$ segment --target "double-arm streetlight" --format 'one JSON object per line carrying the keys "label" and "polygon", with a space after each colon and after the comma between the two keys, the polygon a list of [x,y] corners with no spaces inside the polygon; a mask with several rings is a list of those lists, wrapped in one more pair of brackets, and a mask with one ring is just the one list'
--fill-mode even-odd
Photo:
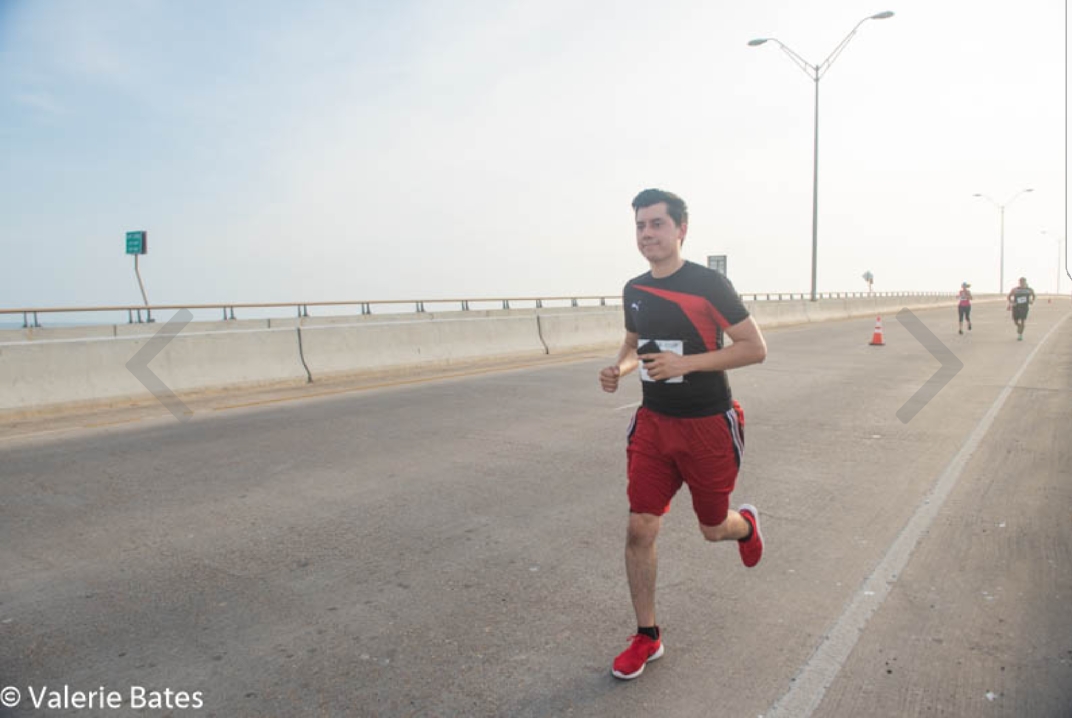
{"label": "double-arm streetlight", "polygon": [[758,46],[768,42],[776,43],[791,60],[800,67],[815,82],[813,185],[812,258],[811,275],[811,301],[817,301],[817,217],[818,195],[818,149],[819,127],[819,81],[854,36],[861,25],[868,20],[878,20],[890,18],[895,14],[889,10],[863,18],[821,64],[810,64],[797,53],[776,38],[757,38],[748,42],[749,46]]}
{"label": "double-arm streetlight", "polygon": [[1000,257],[999,292],[1003,294],[1006,290],[1004,280],[1004,226],[1005,208],[1013,203],[1017,198],[1026,193],[1032,192],[1033,188],[1027,188],[1020,191],[1014,195],[1004,203],[998,203],[987,195],[975,192],[974,197],[985,199],[999,209],[1000,213]]}

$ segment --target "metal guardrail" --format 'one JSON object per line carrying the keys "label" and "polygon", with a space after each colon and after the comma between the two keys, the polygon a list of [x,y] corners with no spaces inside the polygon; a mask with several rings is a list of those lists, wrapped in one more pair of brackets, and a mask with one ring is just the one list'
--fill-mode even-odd
{"label": "metal guardrail", "polygon": [[[912,297],[945,297],[949,298],[957,296],[955,292],[829,292],[817,294],[817,300],[828,299],[856,299],[879,298]],[[738,295],[745,301],[798,301],[810,299],[810,292],[796,293],[770,293],[751,293]]]}
{"label": "metal guardrail", "polygon": [[[361,315],[371,315],[373,306],[411,305],[416,313],[425,313],[426,305],[457,304],[461,311],[469,311],[472,304],[489,304],[500,305],[502,309],[511,309],[511,303],[533,303],[536,308],[544,308],[544,302],[569,302],[571,307],[580,307],[586,301],[597,302],[596,307],[620,304],[621,294],[609,295],[585,295],[548,297],[450,298],[394,300],[368,300],[266,303],[222,303],[200,304],[121,305],[78,307],[41,307],[0,309],[0,315],[23,315],[23,328],[41,328],[39,315],[50,314],[126,312],[129,324],[143,323],[142,312],[146,312],[144,323],[153,323],[152,311],[177,310],[220,310],[224,321],[236,320],[235,309],[296,308],[298,318],[309,317],[309,307],[339,307],[352,306],[358,308]],[[954,292],[832,292],[818,294],[818,299],[846,299],[908,297],[956,297]],[[742,301],[800,301],[809,299],[809,293],[768,292],[740,294]]]}
{"label": "metal guardrail", "polygon": [[484,298],[443,298],[410,300],[361,300],[305,302],[257,303],[167,304],[151,305],[118,305],[75,307],[0,308],[0,315],[22,315],[24,328],[41,327],[39,315],[49,314],[127,312],[128,323],[143,323],[142,312],[146,312],[144,322],[153,322],[152,312],[166,310],[220,310],[224,321],[235,320],[235,309],[296,308],[298,318],[309,316],[309,307],[356,307],[362,315],[372,314],[372,306],[411,305],[417,313],[424,313],[428,304],[457,304],[462,311],[469,311],[472,304],[496,304],[505,309],[511,309],[511,303],[533,303],[536,308],[543,308],[545,302],[568,301],[571,307],[581,306],[581,302],[591,300],[598,302],[598,306],[606,306],[608,300],[620,300],[620,295],[591,295],[587,296]]}

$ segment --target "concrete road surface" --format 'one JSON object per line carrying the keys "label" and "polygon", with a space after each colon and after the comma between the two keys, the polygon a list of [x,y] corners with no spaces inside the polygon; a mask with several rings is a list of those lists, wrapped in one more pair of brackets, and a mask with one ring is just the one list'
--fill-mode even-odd
{"label": "concrete road surface", "polygon": [[[874,319],[771,330],[767,363],[733,372],[730,381],[746,412],[746,457],[733,503],[754,502],[761,512],[768,553],[756,569],[743,568],[734,545],[707,545],[698,532],[687,496],[678,496],[661,536],[657,606],[667,654],[632,683],[614,680],[609,666],[635,629],[623,567],[625,432],[640,393],[634,376],[613,396],[597,389],[601,358],[221,410],[208,410],[181,424],[160,406],[137,422],[113,426],[9,426],[0,437],[0,690],[2,715],[345,716],[869,716],[1072,716],[1072,321],[1068,304],[1035,304],[1023,343],[1001,305],[977,305],[973,332],[957,335],[955,309],[916,313],[964,367],[908,424],[896,413],[940,366],[893,316],[884,317],[886,347],[869,347]],[[63,701],[62,690],[123,701],[121,708],[34,709],[33,699]]]}

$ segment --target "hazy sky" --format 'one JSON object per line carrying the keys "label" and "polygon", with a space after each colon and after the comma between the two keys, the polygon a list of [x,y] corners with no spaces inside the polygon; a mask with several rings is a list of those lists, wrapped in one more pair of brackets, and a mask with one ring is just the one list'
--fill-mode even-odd
{"label": "hazy sky", "polygon": [[1000,212],[974,193],[1002,202],[1032,186],[1005,211],[1006,289],[1023,273],[1038,291],[1053,289],[1065,219],[1065,6],[1060,0],[980,1],[728,0],[456,0],[450,1],[0,0],[0,307],[138,303],[140,296],[124,240],[126,230],[149,230],[149,254],[140,261],[151,303],[182,303],[611,294],[647,267],[635,247],[630,199],[642,188],[661,187],[683,195],[693,215],[684,252],[695,261],[723,252],[739,292],[807,291],[810,281],[814,83],[773,44],[746,46],[755,37],[776,37],[812,63],[821,62],[861,18],[888,9],[895,18],[866,22],[820,83],[819,290],[865,290],[862,272],[873,271],[877,290],[953,290],[965,279],[981,292],[998,290]]}

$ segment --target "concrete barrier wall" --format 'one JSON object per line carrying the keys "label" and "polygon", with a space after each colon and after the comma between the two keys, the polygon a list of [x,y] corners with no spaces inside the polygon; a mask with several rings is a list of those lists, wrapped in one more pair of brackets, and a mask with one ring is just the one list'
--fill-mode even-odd
{"label": "concrete barrier wall", "polygon": [[620,345],[625,334],[624,319],[621,307],[602,307],[595,311],[576,309],[539,310],[537,312],[540,335],[550,354],[557,354],[593,350],[599,350]]}
{"label": "concrete barrier wall", "polygon": [[[906,308],[911,310],[947,307],[955,314],[956,300],[948,297],[881,297],[823,300],[813,303],[806,300],[780,301],[746,301],[746,306],[762,329],[814,322],[832,321],[872,316],[893,319],[898,311]],[[973,304],[1004,302],[1004,297],[993,295],[984,295],[973,300]]]}
{"label": "concrete barrier wall", "polygon": [[[195,332],[201,333],[216,332],[229,332],[247,330],[266,330],[270,327],[267,319],[252,319],[250,320],[222,320],[190,322],[182,333]],[[147,335],[151,336],[158,332],[166,322],[155,322],[151,323],[132,323],[115,325],[114,329],[116,337],[133,337]]]}
{"label": "concrete barrier wall", "polygon": [[304,361],[314,380],[370,372],[449,366],[483,360],[507,359],[545,355],[547,351],[539,338],[535,316],[531,311],[528,315],[442,319],[420,319],[416,321],[374,321],[337,325],[308,326],[301,330]]}
{"label": "concrete barrier wall", "polygon": [[841,320],[850,318],[848,306],[848,300],[840,299],[834,299],[814,302],[805,302],[805,312],[809,322],[820,322]]}
{"label": "concrete barrier wall", "polygon": [[[27,411],[63,405],[112,403],[152,399],[151,394],[127,368],[126,363],[149,341],[151,334],[117,338],[25,341],[0,344],[0,411]],[[174,337],[149,364],[149,368],[175,393],[289,383],[305,383],[309,377],[301,364],[296,331],[184,332]]]}
{"label": "concrete barrier wall", "polygon": [[[244,387],[290,383],[307,383],[308,375],[301,361],[297,330],[254,330],[217,331],[186,333],[178,334],[150,364],[150,368],[176,393],[231,387]],[[144,345],[145,337],[135,339],[139,347]]]}
{"label": "concrete barrier wall", "polygon": [[747,309],[761,328],[771,328],[805,323],[809,321],[805,301],[791,300],[793,301],[753,301],[745,303]]}
{"label": "concrete barrier wall", "polygon": [[288,327],[301,328],[363,324],[433,321],[463,318],[470,319],[489,319],[505,317],[532,317],[534,309],[495,309],[493,310],[480,310],[433,312],[429,311],[398,314],[370,314],[294,317],[268,319],[270,328]]}
{"label": "concrete barrier wall", "polygon": [[[131,323],[112,325],[97,325],[58,327],[34,327],[0,330],[0,343],[20,341],[45,341],[61,339],[81,339],[151,335],[159,331],[165,322]],[[269,329],[269,320],[240,320],[191,322],[188,327],[199,332],[232,331],[238,329]]]}
{"label": "concrete barrier wall", "polygon": [[0,342],[29,341],[87,338],[115,337],[117,328],[113,325],[94,325],[81,327],[34,327],[19,329],[10,329],[0,330]]}
{"label": "concrete barrier wall", "polygon": [[0,346],[0,410],[15,410],[45,407],[58,404],[75,404],[113,397],[117,398],[148,394],[147,390],[125,369],[125,364],[136,351],[135,343],[104,339],[98,340],[43,341],[10,343]]}
{"label": "concrete barrier wall", "polygon": [[[190,323],[148,365],[175,394],[219,389],[293,383],[373,373],[456,366],[461,364],[587,351],[613,352],[625,335],[621,306],[478,311],[204,322]],[[126,369],[126,364],[164,325],[156,323],[61,329],[8,330],[0,339],[0,412],[36,410],[61,405],[116,402],[124,400],[153,400],[147,389]],[[950,298],[892,297],[802,301],[751,301],[746,305],[762,328],[880,315],[891,319],[903,308],[918,309],[956,305]],[[979,301],[1005,301],[1000,297],[990,297]]]}
{"label": "concrete barrier wall", "polygon": [[846,315],[849,317],[860,317],[878,313],[885,310],[879,308],[883,306],[879,298],[857,298],[846,300]]}

